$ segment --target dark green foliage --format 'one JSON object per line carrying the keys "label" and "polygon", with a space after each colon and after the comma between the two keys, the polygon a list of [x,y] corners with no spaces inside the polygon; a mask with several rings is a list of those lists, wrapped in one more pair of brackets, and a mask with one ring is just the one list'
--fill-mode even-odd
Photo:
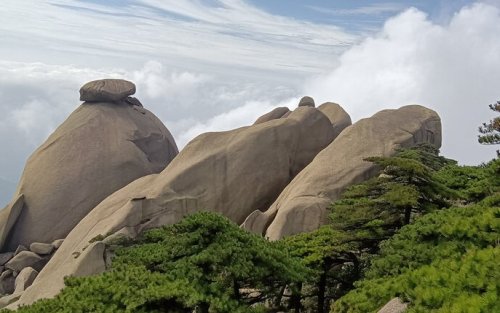
{"label": "dark green foliage", "polygon": [[333,204],[330,217],[332,228],[345,232],[355,240],[360,242],[359,249],[369,253],[376,253],[378,249],[378,243],[390,237],[401,227],[411,222],[411,218],[449,206],[448,199],[459,196],[435,177],[437,169],[453,162],[437,155],[437,151],[428,146],[424,146],[419,149],[402,150],[395,157],[371,157],[366,160],[377,164],[381,169],[381,174],[361,184],[355,185],[348,189],[343,195],[342,199]]}
{"label": "dark green foliage", "polygon": [[486,164],[478,166],[467,166],[449,165],[444,167],[436,173],[435,177],[447,187],[456,191],[466,203],[476,202],[498,191],[498,186],[500,186],[500,159],[495,159]]}
{"label": "dark green foliage", "polygon": [[[490,123],[483,123],[483,125],[479,127],[479,132],[483,135],[478,135],[478,139],[479,143],[484,144],[490,145],[495,144],[500,144],[500,116],[498,116],[493,119],[488,122]],[[494,104],[489,105],[489,108],[493,111],[500,113],[500,101],[498,101]],[[497,155],[500,155],[500,150],[497,150]]]}
{"label": "dark green foliage", "polygon": [[[393,297],[398,296],[411,303],[411,312],[466,312],[461,309],[473,305],[474,312],[494,312],[493,308],[500,308],[500,298],[498,294],[500,287],[500,271],[498,267],[500,231],[500,195],[495,195],[476,205],[450,209],[429,214],[417,220],[414,224],[406,226],[397,234],[381,246],[380,256],[373,260],[372,264],[366,275],[366,279],[356,284],[356,288],[334,304],[332,312],[374,312]],[[472,301],[467,304],[467,298]]]}
{"label": "dark green foliage", "polygon": [[205,212],[192,215],[172,226],[152,230],[145,233],[142,238],[128,246],[118,250],[111,271],[93,277],[71,278],[66,281],[67,286],[56,299],[40,301],[29,307],[22,308],[18,312],[193,312],[262,312],[264,308],[251,305],[275,300],[281,289],[288,284],[304,280],[304,273],[308,272],[297,259],[291,258],[281,244],[269,242],[258,236],[246,232],[219,214]]}

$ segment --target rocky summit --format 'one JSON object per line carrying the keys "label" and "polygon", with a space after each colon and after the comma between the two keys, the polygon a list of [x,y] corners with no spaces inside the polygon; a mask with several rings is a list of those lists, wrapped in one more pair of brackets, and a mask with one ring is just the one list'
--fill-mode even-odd
{"label": "rocky summit", "polygon": [[46,243],[65,237],[94,207],[112,193],[138,178],[150,174],[161,172],[178,153],[176,143],[168,130],[157,117],[145,108],[132,104],[116,105],[113,101],[131,94],[135,87],[131,82],[117,80],[103,80],[89,83],[82,87],[84,98],[101,101],[91,103],[83,102],[28,159],[12,202],[0,214],[0,245],[3,251],[14,250],[20,245],[28,246],[35,241]]}
{"label": "rocky summit", "polygon": [[418,105],[406,106],[396,110],[386,110],[352,124],[350,116],[339,104],[328,102],[316,107],[312,97],[303,97],[293,111],[286,107],[279,107],[259,117],[252,125],[228,131],[204,133],[195,138],[179,153],[174,138],[160,120],[133,97],[135,86],[132,82],[113,78],[88,82],[80,89],[80,100],[84,101],[28,159],[16,192],[6,209],[0,212],[0,291],[7,296],[0,298],[0,307],[14,308],[57,295],[64,286],[64,277],[93,275],[108,270],[115,252],[110,248],[118,240],[136,238],[146,230],[176,223],[186,216],[199,211],[218,212],[249,231],[273,240],[317,229],[326,222],[327,208],[348,187],[376,175],[375,166],[362,159],[371,156],[392,156],[400,148],[426,143],[438,148],[441,144],[441,120],[434,111]]}

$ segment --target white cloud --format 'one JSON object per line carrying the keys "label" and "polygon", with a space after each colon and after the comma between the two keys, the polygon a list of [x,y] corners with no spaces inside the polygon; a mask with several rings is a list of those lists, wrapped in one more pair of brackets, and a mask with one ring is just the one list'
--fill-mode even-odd
{"label": "white cloud", "polygon": [[285,106],[293,110],[297,103],[295,97],[290,99],[284,100],[279,103],[266,101],[249,101],[241,106],[213,117],[206,121],[197,123],[191,126],[176,139],[180,146],[184,146],[191,140],[197,136],[205,132],[224,131],[250,125],[260,116],[268,112],[277,107]]}
{"label": "white cloud", "polygon": [[410,9],[386,22],[382,30],[374,36],[351,48],[341,56],[339,66],[328,74],[311,81],[305,89],[305,93],[314,96],[318,102],[333,100],[342,104],[355,120],[372,115],[377,111],[386,108],[394,108],[407,104],[418,103],[434,109],[441,115],[444,135],[442,152],[449,157],[457,159],[462,162],[476,164],[494,157],[493,148],[481,146],[477,143],[477,127],[492,116],[486,105],[500,99],[500,12],[498,8],[479,3],[462,9],[452,17],[447,25],[437,25],[431,22],[425,14],[415,9]]}

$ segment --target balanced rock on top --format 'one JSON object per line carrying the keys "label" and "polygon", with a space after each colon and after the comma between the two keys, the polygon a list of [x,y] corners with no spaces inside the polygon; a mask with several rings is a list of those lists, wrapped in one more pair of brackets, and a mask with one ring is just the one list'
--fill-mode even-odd
{"label": "balanced rock on top", "polygon": [[103,79],[89,82],[82,86],[80,90],[80,100],[88,102],[116,102],[124,99],[136,92],[136,86],[131,82],[126,80],[118,79]]}

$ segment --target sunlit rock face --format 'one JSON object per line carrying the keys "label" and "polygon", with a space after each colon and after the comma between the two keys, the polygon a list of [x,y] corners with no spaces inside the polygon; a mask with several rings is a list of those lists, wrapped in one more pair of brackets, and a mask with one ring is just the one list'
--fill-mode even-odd
{"label": "sunlit rock face", "polygon": [[318,228],[327,221],[327,209],[333,201],[337,200],[345,189],[350,186],[368,179],[376,173],[374,165],[362,159],[372,156],[392,156],[398,148],[410,147],[423,143],[429,143],[438,148],[441,146],[441,121],[436,112],[418,105],[404,106],[397,110],[384,110],[347,128],[326,148],[318,154],[315,158],[283,191],[274,203],[264,212],[256,210],[244,221],[243,228],[264,235],[271,240],[275,240],[298,233],[310,231]]}

